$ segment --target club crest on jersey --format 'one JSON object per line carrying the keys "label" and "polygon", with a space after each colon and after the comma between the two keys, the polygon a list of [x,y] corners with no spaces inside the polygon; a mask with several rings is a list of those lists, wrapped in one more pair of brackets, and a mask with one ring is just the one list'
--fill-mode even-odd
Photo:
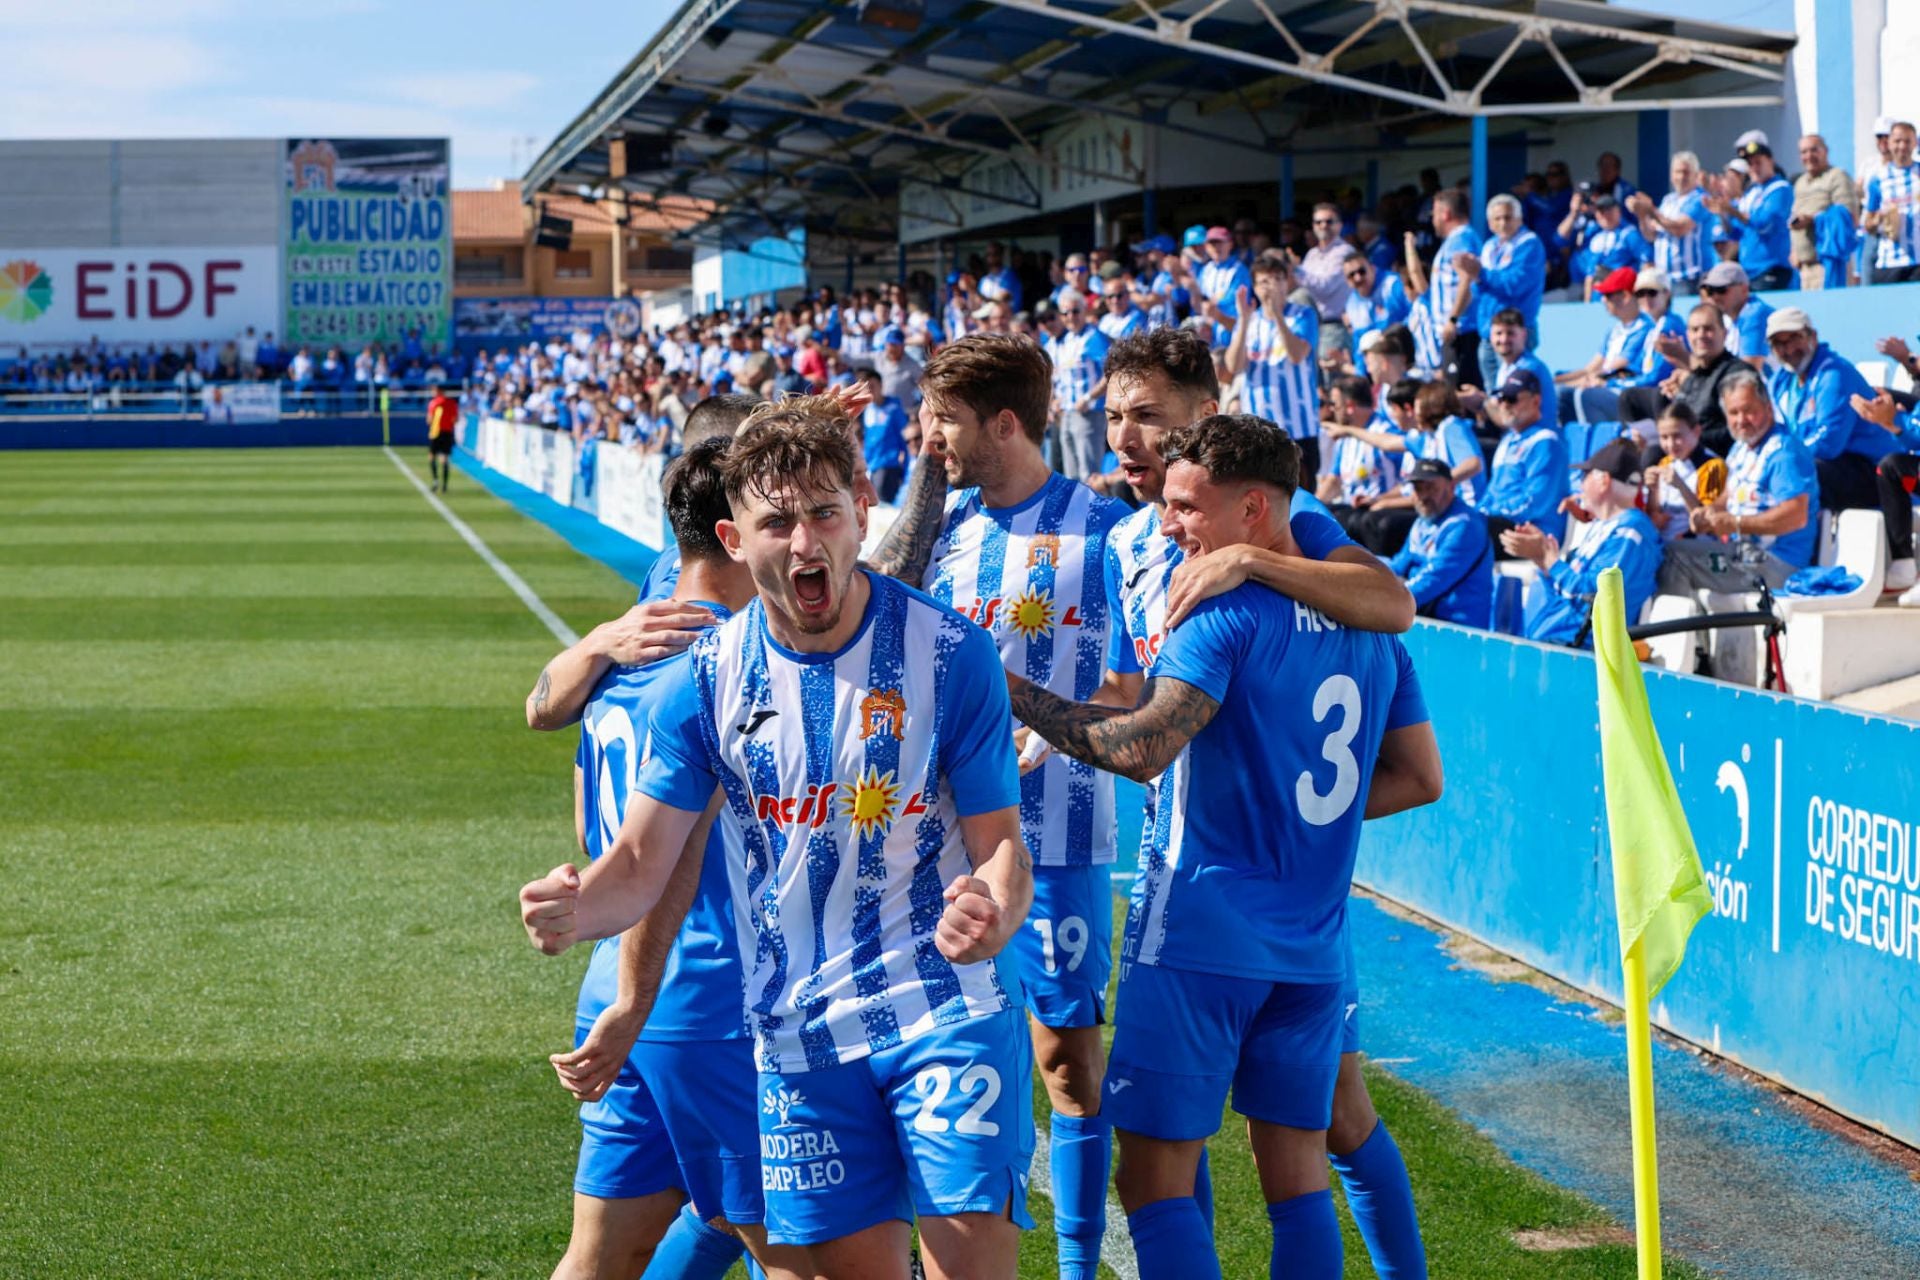
{"label": "club crest on jersey", "polygon": [[904,741],[904,717],[907,709],[903,694],[897,689],[881,690],[875,689],[868,692],[861,702],[861,739],[867,739],[884,728],[898,741]]}
{"label": "club crest on jersey", "polygon": [[1036,533],[1029,539],[1026,557],[1026,567],[1031,569],[1043,564],[1057,568],[1059,564],[1060,548],[1060,540],[1057,534],[1049,533]]}

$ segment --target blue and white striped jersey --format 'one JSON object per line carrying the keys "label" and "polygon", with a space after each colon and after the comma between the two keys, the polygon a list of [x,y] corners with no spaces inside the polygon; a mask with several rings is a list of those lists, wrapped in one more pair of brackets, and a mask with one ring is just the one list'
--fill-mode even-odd
{"label": "blue and white striped jersey", "polygon": [[1338,477],[1342,485],[1340,502],[1355,506],[1359,498],[1378,499],[1391,491],[1398,485],[1398,467],[1392,455],[1357,437],[1343,436],[1335,441],[1327,470]]}
{"label": "blue and white striped jersey", "polygon": [[1884,268],[1912,266],[1920,262],[1920,211],[1914,207],[1920,200],[1920,162],[1901,169],[1889,163],[1866,183],[1864,207],[1867,211],[1898,210],[1898,233],[1879,235],[1875,266]]}
{"label": "blue and white striped jersey", "polygon": [[1431,288],[1414,300],[1407,321],[1415,343],[1415,369],[1430,373],[1442,371],[1446,362],[1441,340],[1442,320],[1435,318],[1432,308],[1435,292]]}
{"label": "blue and white striped jersey", "polygon": [[1289,359],[1285,340],[1279,326],[1261,306],[1248,320],[1244,393],[1247,412],[1277,424],[1294,440],[1317,437],[1320,430],[1320,406],[1317,372],[1312,340],[1306,338],[1290,314],[1286,325],[1310,344],[1306,358],[1296,363]]}
{"label": "blue and white striped jersey", "polygon": [[[1441,245],[1433,262],[1429,292],[1433,317],[1438,325],[1444,326],[1451,315],[1463,283],[1463,277],[1453,262],[1457,253],[1464,253],[1479,256],[1480,238],[1471,227],[1460,227],[1450,234]],[[1476,331],[1475,307],[1469,304],[1458,318],[1457,327],[1460,332]]]}
{"label": "blue and white striped jersey", "polygon": [[1112,342],[1144,332],[1147,327],[1146,314],[1137,307],[1132,307],[1122,316],[1109,311],[1101,315],[1097,323],[1098,330]]}
{"label": "blue and white striped jersey", "polygon": [[[1485,477],[1485,461],[1470,419],[1453,415],[1443,420],[1435,432],[1416,431],[1406,434],[1406,454],[1413,459],[1433,458],[1454,468],[1470,458],[1481,458],[1482,471],[1458,483],[1456,493],[1470,505],[1477,505]],[[1405,481],[1400,488],[1411,495],[1411,481]]]}
{"label": "blue and white striped jersey", "polygon": [[[1125,506],[1057,473],[1028,500],[1012,508],[984,507],[978,488],[950,495],[942,534],[934,546],[925,581],[927,593],[983,626],[993,636],[1006,669],[1072,701],[1087,701],[1100,686],[1108,640],[1109,618],[1103,571],[1109,533],[1126,513]],[[1078,866],[1109,864],[1115,857],[1113,776],[1057,752],[1021,778],[1022,832],[1036,866]]]}
{"label": "blue and white striped jersey", "polygon": [[[1053,364],[1053,388],[1063,410],[1069,411],[1100,382],[1109,343],[1107,337],[1094,325],[1088,324],[1077,333],[1070,329],[1064,330],[1047,345]],[[1103,396],[1092,403],[1091,409],[1096,412],[1105,404]]]}
{"label": "blue and white striped jersey", "polygon": [[872,591],[862,626],[852,641],[834,654],[792,653],[773,641],[759,600],[695,643],[685,678],[650,717],[652,754],[636,784],[642,792],[682,810],[703,809],[717,784],[725,794],[725,815],[741,829],[743,856],[729,865],[735,910],[746,912],[754,938],[747,968],[746,1013],[762,1071],[793,1073],[854,1061],[944,1026],[996,1013],[1021,1003],[1017,969],[998,960],[956,965],[939,952],[933,939],[947,884],[971,870],[958,819],[1015,806],[1020,796],[1005,675],[990,638],[959,615],[891,579],[865,574]]}
{"label": "blue and white striped jersey", "polygon": [[1666,218],[1687,217],[1693,221],[1694,229],[1682,237],[1662,229],[1657,235],[1654,246],[1656,263],[1674,283],[1698,280],[1716,259],[1711,248],[1711,225],[1714,217],[1706,205],[1704,193],[1699,188],[1687,193],[1670,192],[1660,201],[1659,212]]}

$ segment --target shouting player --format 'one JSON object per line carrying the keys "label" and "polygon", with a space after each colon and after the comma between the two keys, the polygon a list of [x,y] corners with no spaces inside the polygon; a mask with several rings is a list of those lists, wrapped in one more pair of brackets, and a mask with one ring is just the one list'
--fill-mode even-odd
{"label": "shouting player", "polygon": [[[574,1237],[556,1276],[586,1280],[630,1280],[652,1251],[652,1272],[688,1280],[719,1280],[742,1254],[741,1235],[775,1278],[812,1274],[801,1250],[769,1250],[764,1238],[754,1063],[741,1011],[743,972],[726,874],[727,859],[741,857],[739,828],[705,818],[698,826],[661,908],[622,937],[597,943],[579,999],[575,1052],[552,1057],[562,1083],[581,1101],[582,1145],[576,1184]],[[598,681],[585,708],[576,776],[576,821],[589,859],[598,859],[617,838],[643,760],[650,710],[684,675],[686,656],[647,665],[615,665]],[[726,555],[715,529],[730,513],[719,467],[728,439],[698,441],[663,477],[664,504],[683,558],[674,597],[724,618],[753,598],[750,574]],[[689,1203],[675,1219],[683,1188]]]}
{"label": "shouting player", "polygon": [[854,495],[855,457],[844,408],[825,398],[801,398],[756,413],[723,464],[733,518],[718,526],[730,557],[747,565],[760,596],[695,646],[685,676],[649,717],[650,752],[615,846],[582,876],[566,865],[522,889],[522,917],[536,945],[549,952],[626,929],[656,908],[716,785],[743,836],[744,856],[728,863],[735,904],[752,922],[746,1008],[759,1059],[759,1118],[768,1239],[809,1247],[816,1273],[904,1280],[913,1219],[932,1276],[1013,1276],[1031,1147],[1030,1049],[1019,1022],[1019,973],[997,957],[1024,920],[1032,892],[1030,861],[1019,834],[1019,790],[1003,676],[991,640],[950,610],[856,564],[866,513]]}
{"label": "shouting player", "polygon": [[[1061,751],[1142,781],[1158,778],[1153,832],[1126,924],[1116,1035],[1104,1107],[1121,1145],[1118,1187],[1145,1277],[1218,1277],[1207,1221],[1194,1193],[1200,1153],[1227,1100],[1245,1117],[1273,1232],[1271,1275],[1333,1280],[1342,1273],[1341,1244],[1325,1167],[1346,1004],[1346,906],[1362,818],[1429,802],[1439,794],[1439,760],[1410,660],[1396,639],[1347,628],[1280,593],[1245,584],[1202,604],[1164,639],[1136,709],[1069,702],[1028,681],[1010,677],[1016,714]],[[1244,543],[1295,555],[1288,508],[1299,477],[1299,450],[1261,418],[1212,416],[1163,436],[1165,528],[1189,555]]]}
{"label": "shouting player", "polygon": [[[973,619],[994,637],[1005,667],[1072,701],[1086,700],[1100,688],[1108,630],[1102,570],[1107,534],[1127,508],[1050,469],[1043,450],[1051,386],[1048,356],[1031,341],[1009,335],[975,334],[943,347],[928,364],[922,384],[929,410],[929,440],[942,454],[952,494],[926,576],[927,593]],[[1099,1115],[1106,995],[1111,966],[1112,892],[1109,867],[1115,854],[1113,779],[1079,761],[1056,755],[1021,776],[1021,833],[1035,861],[1033,908],[1011,951],[1020,960],[1037,1064],[1051,1101],[1050,1162],[1061,1280],[1094,1280],[1104,1228],[1111,1134]]]}

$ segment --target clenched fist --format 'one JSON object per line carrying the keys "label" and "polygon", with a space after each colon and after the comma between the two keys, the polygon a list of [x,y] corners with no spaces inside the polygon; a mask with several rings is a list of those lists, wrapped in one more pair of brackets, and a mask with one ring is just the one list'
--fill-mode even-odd
{"label": "clenched fist", "polygon": [[992,898],[989,884],[977,877],[961,874],[943,892],[947,905],[936,927],[935,942],[942,954],[956,963],[973,963],[990,958],[1004,945],[1002,907]]}
{"label": "clenched fist", "polygon": [[572,863],[558,866],[546,876],[523,886],[519,896],[523,923],[534,946],[545,954],[560,955],[577,940],[575,911],[581,884],[580,874]]}

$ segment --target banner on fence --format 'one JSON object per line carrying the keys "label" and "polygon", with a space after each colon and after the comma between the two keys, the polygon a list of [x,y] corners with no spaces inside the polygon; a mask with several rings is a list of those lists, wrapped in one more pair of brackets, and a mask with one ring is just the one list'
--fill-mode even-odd
{"label": "banner on fence", "polygon": [[279,382],[269,383],[238,383],[204,387],[200,393],[204,420],[211,423],[275,423],[281,419],[281,388]]}
{"label": "banner on fence", "polygon": [[[1920,1144],[1920,1057],[1898,1048],[1920,1029],[1911,994],[1920,980],[1920,726],[1692,677],[1649,671],[1648,696],[1714,899],[1714,912],[1693,930],[1685,967],[1661,993],[1654,1012],[1658,1024],[1907,1142]],[[1368,825],[1356,876],[1362,883],[1493,945],[1574,986],[1616,1002],[1621,996],[1614,898],[1606,846],[1591,655],[1425,622],[1409,636],[1447,768],[1446,793],[1438,804]]]}

